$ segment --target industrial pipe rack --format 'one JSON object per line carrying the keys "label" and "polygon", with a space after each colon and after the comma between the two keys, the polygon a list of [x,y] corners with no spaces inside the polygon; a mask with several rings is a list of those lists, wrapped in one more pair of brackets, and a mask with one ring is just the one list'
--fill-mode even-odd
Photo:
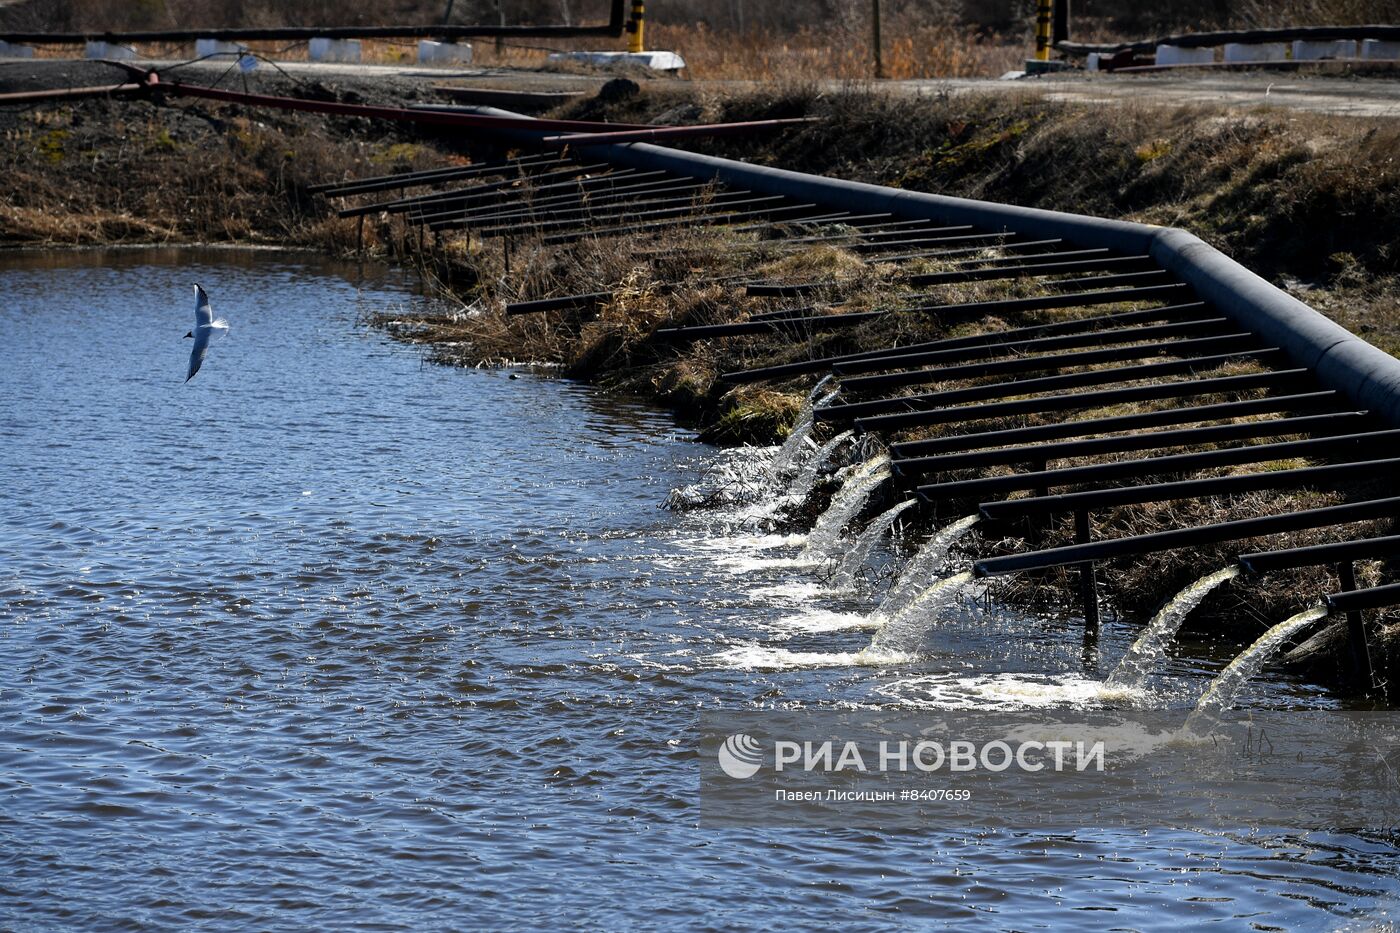
{"label": "industrial pipe rack", "polygon": [[[1182,230],[846,182],[641,143],[567,145],[557,125],[478,107],[481,131],[528,151],[526,155],[470,167],[339,182],[322,188],[330,199],[425,187],[429,192],[344,205],[342,217],[399,216],[428,233],[462,235],[509,244],[524,238],[551,245],[713,225],[763,235],[767,250],[796,250],[814,242],[842,246],[880,264],[932,258],[948,263],[948,271],[903,276],[905,283],[935,292],[903,295],[878,308],[849,313],[823,300],[831,282],[733,282],[738,288],[777,299],[814,296],[818,302],[776,308],[737,321],[660,327],[652,336],[658,350],[698,340],[724,339],[726,351],[740,356],[746,337],[786,338],[808,356],[787,364],[727,372],[732,384],[834,375],[843,398],[816,409],[816,418],[879,435],[890,447],[897,494],[935,506],[955,502],[994,522],[1032,521],[1056,514],[1073,514],[1076,544],[981,559],[974,570],[984,576],[1065,566],[1079,568],[1087,638],[1100,624],[1094,562],[1201,544],[1239,542],[1284,531],[1375,523],[1400,516],[1394,481],[1400,450],[1400,362]],[[1151,534],[1094,540],[1093,512],[1129,504],[1300,488],[1342,490],[1351,502]],[[911,316],[947,323],[1001,322],[977,333],[854,353],[838,351],[841,331]],[[1332,552],[1318,559],[1338,562],[1338,612],[1400,604],[1395,587],[1356,592],[1352,563]],[[591,314],[613,296],[603,293],[543,296],[508,307],[508,313]],[[949,301],[948,287],[975,281],[1009,281],[1035,294],[981,301]],[[1349,623],[1357,678],[1368,688],[1373,680],[1364,626]],[[1346,553],[1380,554],[1389,535],[1363,531]],[[907,437],[909,427],[955,424],[956,430],[931,437]],[[1125,415],[1104,411],[1127,402],[1148,403],[1148,410]],[[1020,426],[986,425],[991,418],[1023,419]],[[1223,465],[1256,469],[1210,476]],[[1082,463],[1102,455],[1121,458],[1109,463]]]}

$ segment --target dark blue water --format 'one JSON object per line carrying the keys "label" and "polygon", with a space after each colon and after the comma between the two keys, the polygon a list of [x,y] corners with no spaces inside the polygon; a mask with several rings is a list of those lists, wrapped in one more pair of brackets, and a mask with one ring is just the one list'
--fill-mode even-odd
{"label": "dark blue water", "polygon": [[[1162,929],[1215,921],[1227,929],[1319,929],[1383,919],[1400,890],[1395,849],[1382,841],[1322,834],[1241,838],[1180,832],[883,836],[863,831],[701,831],[691,733],[699,709],[721,707],[1002,704],[1073,695],[1084,678],[1076,629],[1002,612],[947,631],[918,662],[878,668],[851,663],[870,635],[854,627],[868,603],[828,597],[784,549],[703,514],[683,516],[657,508],[671,488],[692,482],[718,456],[654,411],[560,381],[423,365],[417,352],[364,325],[364,317],[420,301],[395,277],[277,254],[142,253],[9,257],[0,276],[0,928],[401,929],[559,926],[621,929],[886,925],[902,919],[989,929]],[[232,325],[192,383],[183,383],[196,280]],[[1162,701],[1189,704],[1210,672],[1178,661]],[[1326,703],[1303,683],[1261,685],[1256,697]],[[1110,631],[1105,653],[1120,652],[1132,630]]]}

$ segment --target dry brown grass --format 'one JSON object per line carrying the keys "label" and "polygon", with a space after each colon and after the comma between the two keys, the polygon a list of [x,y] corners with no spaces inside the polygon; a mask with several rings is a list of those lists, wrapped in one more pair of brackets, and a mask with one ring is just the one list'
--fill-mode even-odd
{"label": "dry brown grass", "polygon": [[355,223],[335,217],[324,200],[308,193],[310,185],[327,179],[440,164],[443,157],[427,148],[392,136],[371,141],[343,137],[319,122],[286,115],[251,117],[214,108],[91,101],[81,105],[32,110],[8,115],[0,132],[0,219],[0,244],[103,244],[129,242],[243,242],[312,245],[340,251],[356,245]]}

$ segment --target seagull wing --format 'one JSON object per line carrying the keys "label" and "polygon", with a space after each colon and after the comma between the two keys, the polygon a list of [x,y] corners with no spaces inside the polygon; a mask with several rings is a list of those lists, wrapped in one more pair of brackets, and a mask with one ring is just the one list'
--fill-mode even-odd
{"label": "seagull wing", "polygon": [[195,311],[196,319],[195,326],[196,330],[201,327],[211,325],[213,321],[213,314],[207,293],[197,283],[195,287],[196,295],[196,307]]}
{"label": "seagull wing", "polygon": [[195,328],[186,382],[190,380],[199,370],[207,354],[213,328],[208,326]]}

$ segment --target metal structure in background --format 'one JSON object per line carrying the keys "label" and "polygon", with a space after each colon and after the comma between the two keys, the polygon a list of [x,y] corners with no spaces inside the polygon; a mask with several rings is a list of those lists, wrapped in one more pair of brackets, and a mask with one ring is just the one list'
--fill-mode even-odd
{"label": "metal structure in background", "polygon": [[[628,53],[641,53],[645,51],[645,0],[631,0],[631,15],[625,27],[628,38]],[[620,14],[620,0],[615,0],[614,17]]]}
{"label": "metal structure in background", "polygon": [[1034,60],[1042,62],[1049,62],[1052,42],[1052,29],[1054,18],[1054,8],[1055,0],[1037,0],[1035,24],[1035,41]]}
{"label": "metal structure in background", "polygon": [[[69,45],[98,40],[117,43],[164,42],[193,42],[200,39],[211,39],[230,42],[247,41],[306,41],[313,38],[350,39],[424,38],[450,40],[487,37],[584,37],[591,36],[621,38],[629,28],[626,15],[626,0],[611,0],[610,17],[607,24],[510,26],[504,25],[452,25],[445,23],[398,26],[246,27],[198,29],[99,31],[64,33],[40,32],[0,32],[0,40],[15,44],[52,45]],[[634,14],[642,0],[633,0]]]}
{"label": "metal structure in background", "polygon": [[877,79],[882,79],[886,77],[883,64],[883,53],[881,11],[881,0],[871,0],[872,4],[872,45],[874,65],[874,74]]}
{"label": "metal structure in background", "polygon": [[1374,25],[1289,27],[1187,33],[1161,37],[1157,39],[1118,43],[1077,43],[1068,39],[1056,42],[1055,48],[1069,55],[1082,56],[1092,53],[1108,54],[1125,53],[1154,53],[1157,47],[1165,45],[1181,48],[1206,48],[1233,43],[1248,44],[1287,42],[1300,40],[1373,39],[1400,41],[1400,25],[1386,24]]}

